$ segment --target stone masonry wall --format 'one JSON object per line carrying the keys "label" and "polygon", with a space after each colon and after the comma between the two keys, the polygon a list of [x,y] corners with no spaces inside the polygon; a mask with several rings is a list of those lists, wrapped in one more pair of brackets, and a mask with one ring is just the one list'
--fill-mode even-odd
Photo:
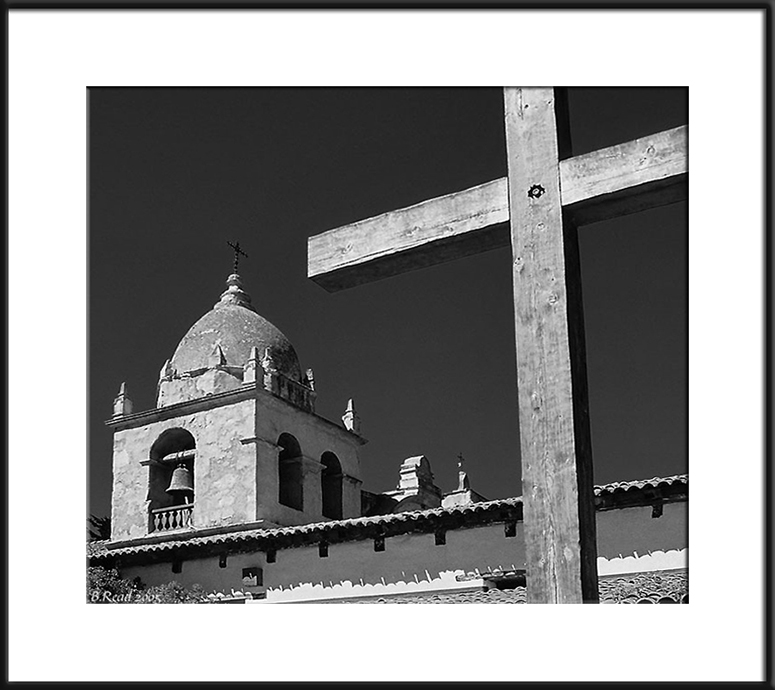
{"label": "stone masonry wall", "polygon": [[[337,456],[342,468],[342,472],[357,481],[342,480],[342,501],[343,517],[360,517],[360,461],[358,451],[360,443],[357,437],[315,415],[305,412],[259,390],[255,424],[259,483],[257,487],[260,518],[282,525],[299,525],[323,520],[322,512],[321,469],[320,461],[324,452],[332,452]],[[304,511],[299,511],[279,504],[278,449],[275,445],[283,432],[294,436],[299,443],[303,455],[304,493]]]}
{"label": "stone masonry wall", "polygon": [[199,527],[256,521],[255,451],[253,445],[243,445],[240,440],[254,436],[254,416],[255,400],[246,400],[215,408],[116,432],[114,436],[112,514],[112,540],[146,537],[148,530],[148,494],[149,468],[140,464],[149,459],[151,446],[166,429],[181,428],[191,433],[196,441],[196,457],[194,463],[195,499],[195,524]]}
{"label": "stone masonry wall", "polygon": [[[343,518],[360,516],[360,490],[359,439],[340,427],[259,390],[254,398],[118,431],[114,435],[112,510],[113,540],[128,539],[146,536],[148,532],[149,489],[149,467],[141,464],[149,459],[151,447],[164,431],[178,427],[193,434],[196,445],[194,468],[195,495],[194,525],[199,528],[246,523],[262,520],[281,525],[298,525],[322,520],[321,458],[324,452],[334,452],[343,468],[342,499]],[[277,441],[282,433],[289,433],[297,439],[302,449],[303,486],[304,504],[302,511],[279,504],[279,473]]]}

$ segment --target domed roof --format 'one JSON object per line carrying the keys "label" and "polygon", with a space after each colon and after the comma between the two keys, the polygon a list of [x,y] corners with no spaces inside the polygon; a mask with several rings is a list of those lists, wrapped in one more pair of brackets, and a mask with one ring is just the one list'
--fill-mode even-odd
{"label": "domed roof", "polygon": [[278,372],[296,381],[301,381],[301,370],[296,353],[291,343],[282,332],[255,311],[248,294],[242,290],[242,285],[238,274],[231,274],[227,280],[227,288],[216,305],[193,325],[179,343],[170,363],[176,372],[181,373],[208,368],[213,353],[219,345],[228,366],[244,366],[250,356],[252,347],[257,347],[259,361],[263,358],[267,349]]}

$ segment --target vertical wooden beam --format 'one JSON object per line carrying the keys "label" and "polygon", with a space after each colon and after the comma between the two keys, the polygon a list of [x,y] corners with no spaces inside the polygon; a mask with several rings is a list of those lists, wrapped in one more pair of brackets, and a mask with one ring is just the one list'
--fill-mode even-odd
{"label": "vertical wooden beam", "polygon": [[[576,229],[564,221],[561,203],[559,153],[570,155],[565,111],[555,115],[555,94],[551,88],[508,88],[504,90],[516,337],[520,434],[529,603],[578,603],[597,600],[596,542],[591,447],[589,427],[577,236]],[[558,142],[558,128],[565,141]]]}

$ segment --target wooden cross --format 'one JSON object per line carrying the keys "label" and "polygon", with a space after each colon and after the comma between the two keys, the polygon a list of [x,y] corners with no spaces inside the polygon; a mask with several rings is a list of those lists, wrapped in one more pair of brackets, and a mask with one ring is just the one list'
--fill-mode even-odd
{"label": "wooden cross", "polygon": [[309,237],[308,244],[308,276],[330,292],[511,244],[517,355],[517,375],[529,603],[597,602],[596,533],[577,226],[675,202],[687,198],[687,127],[680,127],[576,157],[571,156],[565,90],[545,88],[505,88],[504,99],[508,173],[507,177]]}
{"label": "wooden cross", "polygon": [[241,249],[239,241],[235,244],[227,240],[227,244],[235,251],[234,259],[233,274],[238,274],[238,263],[240,255],[244,256],[248,259],[248,255]]}

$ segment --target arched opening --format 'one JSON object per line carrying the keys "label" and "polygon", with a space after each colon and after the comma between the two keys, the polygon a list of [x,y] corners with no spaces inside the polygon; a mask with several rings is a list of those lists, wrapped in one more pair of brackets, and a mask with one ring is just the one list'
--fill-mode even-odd
{"label": "arched opening", "polygon": [[186,430],[181,428],[172,428],[164,431],[151,446],[150,457],[153,460],[160,461],[170,454],[195,449],[195,440],[192,434]]}
{"label": "arched opening", "polygon": [[194,480],[195,440],[191,433],[182,428],[173,428],[163,432],[151,446],[150,455],[148,498],[149,502],[149,531],[153,532],[173,530],[191,526],[194,503]]}
{"label": "arched opening", "polygon": [[336,455],[331,452],[324,452],[321,458],[323,469],[321,474],[322,492],[322,512],[323,516],[331,519],[342,519],[342,474],[341,465]]}
{"label": "arched opening", "polygon": [[279,503],[288,507],[298,510],[303,510],[303,488],[302,465],[302,454],[300,446],[296,438],[287,433],[282,433],[279,438],[277,444],[281,448],[278,459],[279,469]]}

